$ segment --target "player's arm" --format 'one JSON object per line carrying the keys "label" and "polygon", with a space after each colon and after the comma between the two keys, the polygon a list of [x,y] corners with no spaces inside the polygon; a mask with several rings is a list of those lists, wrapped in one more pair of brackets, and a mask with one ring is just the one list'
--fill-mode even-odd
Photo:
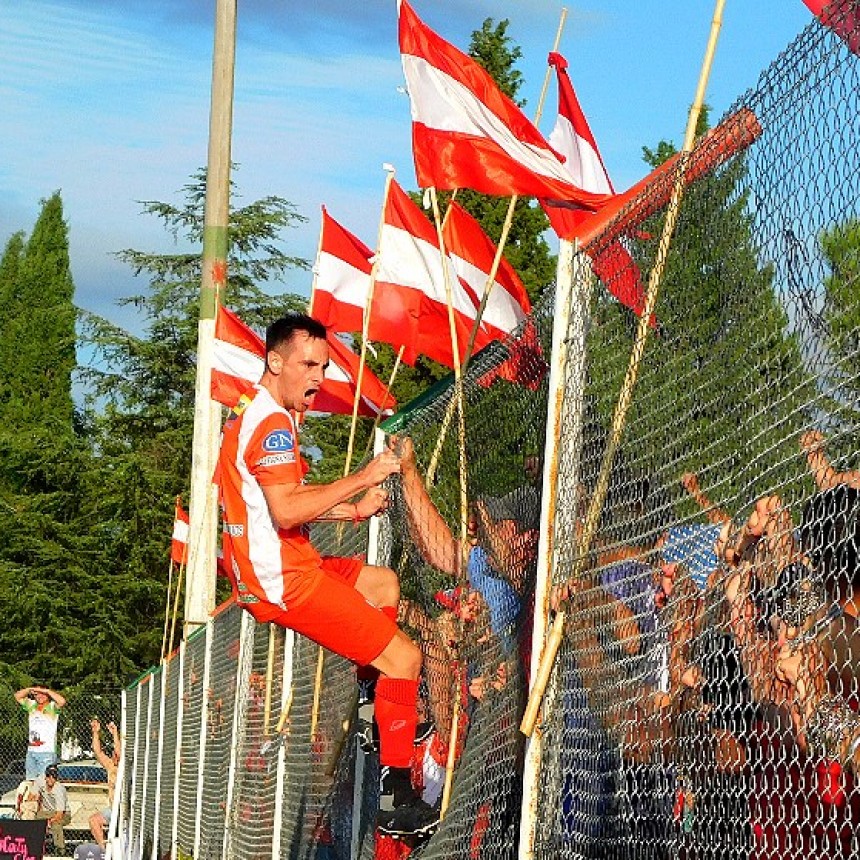
{"label": "player's arm", "polygon": [[267,479],[260,482],[272,519],[280,529],[290,529],[322,518],[349,520],[373,515],[381,508],[384,502],[380,493],[368,493],[356,504],[346,503],[357,494],[378,487],[389,475],[400,471],[399,458],[391,451],[385,451],[378,455],[362,469],[355,473],[328,484],[308,485],[292,482],[271,482]]}

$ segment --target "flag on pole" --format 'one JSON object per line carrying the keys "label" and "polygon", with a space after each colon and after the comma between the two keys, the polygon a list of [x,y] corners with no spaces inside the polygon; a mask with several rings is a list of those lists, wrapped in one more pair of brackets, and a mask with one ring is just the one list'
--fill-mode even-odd
{"label": "flag on pole", "polygon": [[606,200],[605,195],[592,193],[577,186],[549,144],[509,97],[502,93],[493,79],[477,62],[442,39],[422,22],[405,0],[399,0],[399,43],[411,106],[414,159],[419,186],[439,189],[470,188],[483,193],[507,196],[515,194],[559,199],[596,211]]}
{"label": "flag on pole", "polygon": [[[585,189],[597,194],[614,195],[615,192],[593,135],[577,98],[567,71],[568,63],[561,54],[551,51],[547,62],[556,69],[558,85],[558,117],[554,128],[549,137],[550,144],[566,159],[565,164],[575,181]],[[594,273],[620,302],[640,316],[644,306],[645,295],[639,268],[623,244],[617,240],[596,253],[590,251]],[[587,210],[555,206],[543,199],[542,204],[554,230],[563,239],[575,239],[581,227],[593,214]]]}
{"label": "flag on pole", "polygon": [[188,555],[189,517],[182,507],[180,497],[177,497],[175,504],[175,514],[172,533],[171,546],[171,558],[173,562],[179,565],[185,565]]}
{"label": "flag on pole", "polygon": [[362,331],[363,315],[370,291],[373,252],[357,237],[332,218],[323,205],[322,217],[321,241],[315,268],[315,280],[313,298],[309,313],[327,327],[340,332],[353,332]]}
{"label": "flag on pole", "polygon": [[[400,320],[402,341],[412,353],[404,353],[403,360],[412,365],[416,353],[423,354],[449,367],[453,367],[453,353],[447,304],[445,267],[447,266],[460,358],[466,348],[476,309],[474,301],[461,284],[446,253],[444,264],[440,252],[436,229],[396,181],[392,181],[385,209],[376,266],[376,284],[371,315],[371,332],[378,331],[381,323],[388,329]],[[483,332],[475,346],[479,348],[489,342],[489,336]]]}
{"label": "flag on pole", "polygon": [[[243,393],[260,380],[265,368],[265,345],[262,339],[229,309],[220,307],[216,324],[211,397],[230,408],[236,404]],[[314,411],[351,415],[355,392],[355,381],[358,375],[358,357],[336,337],[330,333],[327,339],[330,352],[329,364],[322,385],[315,398],[313,405]],[[362,400],[358,414],[365,416],[375,416],[386,399],[383,415],[393,411],[397,404],[390,396],[386,397],[386,388],[370,369],[365,366],[362,378]]]}
{"label": "flag on pole", "polygon": [[853,53],[860,55],[860,4],[855,0],[802,0],[805,4],[822,23],[833,30],[848,46]]}
{"label": "flag on pole", "polygon": [[[328,341],[330,353],[329,362],[324,382],[314,399],[312,406],[314,412],[352,415],[360,360],[358,355],[333,334],[329,334]],[[381,411],[384,416],[392,415],[398,405],[384,384],[365,366],[362,376],[361,395],[358,414],[367,417],[374,417]]]}
{"label": "flag on pole", "polygon": [[[477,307],[483,297],[496,252],[496,246],[483,230],[478,221],[453,200],[446,215],[443,230],[444,241],[454,269],[462,285]],[[492,337],[498,338],[510,333],[520,325],[531,310],[530,300],[521,279],[511,264],[502,255],[481,321],[482,328]]]}
{"label": "flag on pole", "polygon": [[262,339],[230,310],[223,306],[218,309],[215,330],[214,350],[211,389],[211,398],[231,409],[236,404],[244,391],[261,379],[264,369],[265,344]]}

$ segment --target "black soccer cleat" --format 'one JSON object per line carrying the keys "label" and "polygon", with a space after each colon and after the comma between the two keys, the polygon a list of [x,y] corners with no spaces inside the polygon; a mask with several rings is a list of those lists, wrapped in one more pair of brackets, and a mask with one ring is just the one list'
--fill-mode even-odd
{"label": "black soccer cleat", "polygon": [[380,833],[397,838],[428,835],[437,829],[441,817],[440,811],[430,806],[417,795],[411,784],[410,768],[397,768],[384,766],[381,771],[380,794],[380,806],[377,818],[377,828]]}

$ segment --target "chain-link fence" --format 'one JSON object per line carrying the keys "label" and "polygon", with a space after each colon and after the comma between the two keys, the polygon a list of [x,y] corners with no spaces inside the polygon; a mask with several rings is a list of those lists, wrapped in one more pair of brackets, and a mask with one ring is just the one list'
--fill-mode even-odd
{"label": "chain-link fence", "polygon": [[[404,463],[376,546],[401,580],[400,624],[422,647],[421,722],[412,780],[429,804],[445,804],[445,817],[435,835],[418,845],[375,841],[377,757],[358,746],[357,693],[352,667],[297,636],[256,624],[231,606],[181,648],[173,682],[165,665],[128,692],[125,838],[131,847],[213,857],[349,857],[506,858],[520,853],[549,858],[860,858],[859,672],[860,414],[860,61],[834,32],[813,22],[683,162],[677,161],[611,222],[589,237],[573,260],[573,302],[549,290],[518,335],[475,356],[464,375],[461,422],[453,383],[441,384],[387,425]],[[641,361],[630,371],[639,320],[613,296],[648,284],[679,169],[686,188]],[[519,728],[548,618],[557,608],[566,620],[535,736],[528,745]],[[323,548],[347,553],[364,549],[364,532],[334,525],[316,536]],[[591,279],[591,260],[614,259],[612,284]],[[615,416],[625,383],[632,395],[623,422]]]}

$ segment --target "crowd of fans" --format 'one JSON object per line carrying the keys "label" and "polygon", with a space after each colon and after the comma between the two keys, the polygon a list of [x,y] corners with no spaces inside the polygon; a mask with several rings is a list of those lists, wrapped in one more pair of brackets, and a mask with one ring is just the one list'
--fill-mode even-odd
{"label": "crowd of fans", "polygon": [[[551,610],[567,605],[567,645],[558,668],[556,706],[561,712],[561,777],[558,830],[567,848],[580,857],[792,858],[847,857],[860,850],[860,790],[854,787],[860,763],[860,635],[857,618],[860,607],[860,471],[836,472],[826,454],[824,437],[810,430],[799,441],[815,486],[795,523],[790,506],[775,494],[758,499],[748,514],[734,516],[711,502],[691,472],[678,479],[701,513],[678,526],[640,529],[651,536],[644,545],[618,539],[611,529],[600,529],[590,548],[587,570],[574,580],[559,579],[551,593]],[[529,677],[530,630],[539,530],[540,488],[530,481],[505,496],[478,498],[472,507],[467,546],[455,536],[429,497],[408,439],[401,442],[403,500],[410,536],[426,562],[461,584],[436,593],[434,610],[403,600],[400,621],[415,633],[425,655],[425,719],[436,728],[424,748],[422,774],[428,803],[437,802],[449,749],[454,704],[461,710],[457,756],[474,710]],[[634,530],[649,488],[646,481],[633,483]],[[492,803],[477,814],[473,856],[480,856],[480,820],[493,812]],[[576,520],[583,521],[589,491],[581,485]]]}

